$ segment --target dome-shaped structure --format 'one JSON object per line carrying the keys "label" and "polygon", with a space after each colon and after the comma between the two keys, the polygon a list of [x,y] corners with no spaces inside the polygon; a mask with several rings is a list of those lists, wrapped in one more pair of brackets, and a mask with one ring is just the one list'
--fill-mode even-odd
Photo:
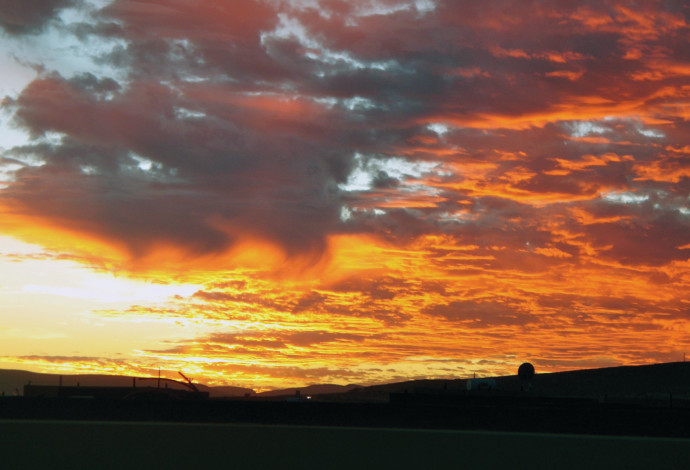
{"label": "dome-shaped structure", "polygon": [[518,372],[518,376],[521,380],[525,381],[529,381],[533,378],[535,374],[535,368],[531,363],[527,362],[519,366]]}

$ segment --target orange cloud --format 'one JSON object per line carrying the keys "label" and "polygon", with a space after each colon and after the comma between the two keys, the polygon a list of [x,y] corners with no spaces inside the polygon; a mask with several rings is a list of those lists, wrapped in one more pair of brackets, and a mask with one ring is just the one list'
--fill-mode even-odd
{"label": "orange cloud", "polygon": [[[589,5],[536,2],[438,2],[426,9],[417,4],[372,14],[354,2],[320,1],[318,9],[303,3],[242,0],[238,3],[116,0],[82,24],[69,24],[70,15],[49,24],[72,42],[42,36],[36,40],[50,47],[38,78],[1,104],[26,141],[0,152],[0,232],[45,247],[45,260],[70,258],[92,269],[162,284],[191,283],[199,290],[158,302],[83,312],[84,324],[117,326],[119,332],[164,326],[171,336],[129,345],[117,355],[49,353],[37,338],[35,351],[23,353],[0,349],[3,361],[37,369],[142,373],[182,369],[201,380],[266,388],[321,382],[368,383],[415,378],[514,373],[517,364],[529,359],[542,371],[671,360],[687,349],[689,196],[687,21],[679,4],[650,1],[633,6],[615,1]],[[40,34],[58,6],[36,15],[36,26],[14,34]],[[33,290],[0,294],[7,306]],[[22,263],[19,254],[0,253],[3,258]],[[62,55],[78,49],[80,59]],[[16,339],[12,327],[0,333]],[[115,334],[108,350],[118,349]]]}

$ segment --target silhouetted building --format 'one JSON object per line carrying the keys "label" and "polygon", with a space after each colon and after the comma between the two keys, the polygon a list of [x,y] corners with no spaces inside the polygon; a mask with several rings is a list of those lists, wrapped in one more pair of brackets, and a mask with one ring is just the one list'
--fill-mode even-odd
{"label": "silhouetted building", "polygon": [[472,378],[468,379],[467,378],[466,387],[468,391],[491,390],[497,389],[497,381],[492,378]]}
{"label": "silhouetted building", "polygon": [[143,387],[118,387],[96,386],[56,386],[34,385],[24,385],[24,397],[63,398],[133,400],[151,399],[152,400],[172,400],[209,399],[209,393],[205,392],[167,388]]}

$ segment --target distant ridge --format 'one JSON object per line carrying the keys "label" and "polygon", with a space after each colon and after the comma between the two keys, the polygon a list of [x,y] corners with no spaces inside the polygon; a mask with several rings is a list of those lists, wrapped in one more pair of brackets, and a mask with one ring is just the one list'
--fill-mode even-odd
{"label": "distant ridge", "polygon": [[[69,395],[54,399],[48,396],[8,397],[0,399],[0,420],[51,420],[112,422],[116,421],[153,422],[251,424],[403,429],[446,429],[518,432],[690,438],[690,365],[685,362],[652,365],[613,367],[536,375],[532,377],[505,376],[486,381],[491,387],[466,388],[468,379],[442,380],[418,380],[366,387],[356,387],[340,393],[309,394],[313,392],[347,390],[350,386],[326,385],[273,391],[271,395],[210,400],[156,399],[151,395],[139,399],[111,398],[94,394],[86,379],[114,381],[131,385],[132,377],[92,376],[63,376],[63,385],[77,378],[84,382],[85,395]],[[0,371],[0,379],[43,381],[53,379],[52,390],[60,376],[55,374],[38,374],[22,371]],[[142,395],[151,391],[143,385]],[[201,390],[209,389],[198,384]]]}
{"label": "distant ridge", "polygon": [[[532,381],[530,394],[546,396],[599,398],[608,397],[625,397],[632,398],[670,396],[690,399],[690,362],[674,362],[648,365],[622,366],[548,373],[537,373]],[[268,398],[299,395],[303,398],[310,396],[330,401],[363,401],[380,402],[387,401],[389,393],[464,393],[468,378],[453,379],[426,379],[367,386],[353,385],[319,384],[268,391],[257,394],[250,388],[227,386],[216,387],[196,384],[200,390],[209,392],[211,398],[252,396]],[[80,375],[43,374],[20,370],[0,370],[0,393],[7,395],[22,394],[24,385],[58,385],[61,376],[64,386],[131,386],[134,377],[91,374]],[[494,377],[498,392],[512,393],[520,392],[523,385],[517,375]],[[137,386],[155,386],[157,377],[135,377]],[[168,386],[184,388],[180,383],[168,382]]]}
{"label": "distant ridge", "polygon": [[[75,375],[38,373],[20,370],[12,370],[0,369],[0,394],[7,396],[23,393],[23,387],[28,384],[37,385],[59,385],[61,377],[63,386],[77,386],[128,387],[134,385],[141,387],[155,387],[157,383],[157,377],[140,377],[94,374]],[[236,397],[256,394],[253,389],[229,386],[220,386],[216,387],[195,383],[199,390],[209,393],[211,398],[224,397]],[[161,385],[163,387],[167,386],[172,388],[187,389],[184,385],[166,379]]]}
{"label": "distant ridge", "polygon": [[262,397],[292,396],[296,395],[305,396],[309,396],[340,393],[346,393],[350,391],[362,387],[357,385],[316,384],[308,386],[273,390],[257,394],[257,396]]}
{"label": "distant ridge", "polygon": [[[534,391],[551,395],[582,396],[588,397],[619,396],[639,397],[643,395],[666,394],[671,394],[679,396],[690,396],[690,362],[673,362],[657,364],[632,366],[624,366],[568,371],[549,374],[537,374],[534,379]],[[515,377],[505,377],[505,386],[514,386],[519,380]]]}
{"label": "distant ridge", "polygon": [[[628,366],[621,366],[547,373],[537,373],[532,380],[530,393],[546,396],[596,398],[613,397],[626,397],[633,398],[675,395],[679,398],[684,397],[690,399],[690,362],[673,362],[659,364]],[[438,393],[443,392],[454,393],[465,392],[468,378],[445,380],[440,379],[418,380],[369,386],[349,392],[348,402],[356,393],[374,400],[392,393]],[[516,375],[488,377],[495,379],[498,392],[514,393],[519,392],[524,385]]]}

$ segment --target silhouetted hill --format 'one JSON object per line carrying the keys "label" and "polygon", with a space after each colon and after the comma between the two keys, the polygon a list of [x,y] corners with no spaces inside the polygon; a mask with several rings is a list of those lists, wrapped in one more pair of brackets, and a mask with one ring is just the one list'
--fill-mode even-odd
{"label": "silhouetted hill", "polygon": [[[536,374],[532,382],[532,391],[536,394],[555,396],[590,397],[600,398],[606,396],[628,397],[632,398],[646,396],[665,395],[690,396],[690,363],[682,362],[661,364],[634,366],[625,366],[563,372],[547,374]],[[496,378],[499,386],[510,391],[520,390],[521,384],[517,376]]]}
{"label": "silhouetted hill", "polygon": [[356,385],[316,384],[305,387],[297,388],[292,388],[273,390],[257,394],[257,396],[264,397],[291,396],[296,396],[298,391],[301,396],[309,396],[324,395],[341,393],[345,393],[360,387]]}
{"label": "silhouetted hill", "polygon": [[[515,375],[495,377],[497,388],[490,393],[518,394],[529,388],[529,393],[540,396],[632,400],[639,400],[644,398],[659,399],[672,395],[676,398],[690,400],[690,363],[678,362],[639,366],[625,366],[540,374],[538,370],[529,387]],[[295,396],[298,390],[302,397],[310,396],[324,401],[359,402],[387,402],[390,393],[409,393],[450,394],[467,393],[467,379],[441,380],[428,379],[368,386],[323,384],[311,385],[307,387],[282,389],[256,394],[251,389],[231,386],[209,387],[202,384],[194,384],[202,391],[207,391],[212,398],[223,397],[242,397],[247,395],[267,398],[286,396]],[[21,394],[25,384],[42,385],[58,385],[60,374],[43,374],[17,370],[0,370],[0,392],[6,395]],[[93,375],[62,375],[62,383],[66,386],[131,386],[133,378],[125,376]],[[137,386],[155,386],[157,378],[136,378]],[[181,383],[167,381],[170,388],[185,388]]]}
{"label": "silhouetted hill", "polygon": [[213,386],[209,387],[203,386],[205,388],[199,387],[200,390],[209,392],[211,398],[231,397],[254,396],[256,392],[252,389],[242,387],[230,386]]}
{"label": "silhouetted hill", "polygon": [[[645,366],[616,367],[545,374],[538,374],[528,383],[515,376],[495,377],[489,389],[467,390],[467,379],[445,380],[418,380],[365,387],[329,385],[317,385],[296,389],[279,390],[250,399],[241,398],[217,400],[191,399],[167,400],[162,397],[174,393],[157,391],[140,399],[92,394],[60,396],[29,394],[25,397],[0,397],[0,420],[63,420],[200,423],[246,423],[276,425],[369,427],[419,429],[452,429],[519,432],[674,437],[690,438],[690,363],[669,363]],[[74,387],[79,380],[81,390],[98,385],[132,387],[132,381],[141,382],[142,395],[156,382],[133,377],[89,375],[65,376],[62,390]],[[0,387],[21,389],[30,379],[34,385],[45,384],[56,390],[60,376],[55,374],[38,374],[22,371],[0,371]],[[301,400],[294,398],[296,390],[300,391]],[[214,390],[202,385],[196,385],[202,390]],[[180,383],[171,382],[169,386],[182,387]]]}
{"label": "silhouetted hill", "polygon": [[[6,396],[23,393],[23,387],[28,384],[37,385],[58,385],[62,379],[62,386],[83,386],[88,387],[92,386],[105,387],[128,387],[134,385],[141,387],[152,387],[157,385],[157,377],[136,377],[93,374],[73,375],[37,373],[19,370],[0,370],[0,394],[4,393]],[[196,382],[195,385],[200,391],[209,392],[210,397],[236,397],[255,394],[252,389],[239,387],[227,386],[210,387]],[[176,389],[187,389],[180,381],[163,380],[160,386]]]}
{"label": "silhouetted hill", "polygon": [[[680,399],[690,399],[690,362],[669,363],[635,366],[624,366],[539,374],[539,370],[529,384],[520,380],[517,375],[494,377],[497,387],[489,393],[497,394],[510,394],[528,391],[533,395],[559,397],[635,400],[646,398],[661,399],[670,395]],[[447,393],[467,393],[467,379],[456,379],[452,380],[418,380],[385,384],[358,388],[343,394],[331,395],[327,399],[331,401],[353,401],[386,402],[390,393],[428,393],[432,394]]]}

